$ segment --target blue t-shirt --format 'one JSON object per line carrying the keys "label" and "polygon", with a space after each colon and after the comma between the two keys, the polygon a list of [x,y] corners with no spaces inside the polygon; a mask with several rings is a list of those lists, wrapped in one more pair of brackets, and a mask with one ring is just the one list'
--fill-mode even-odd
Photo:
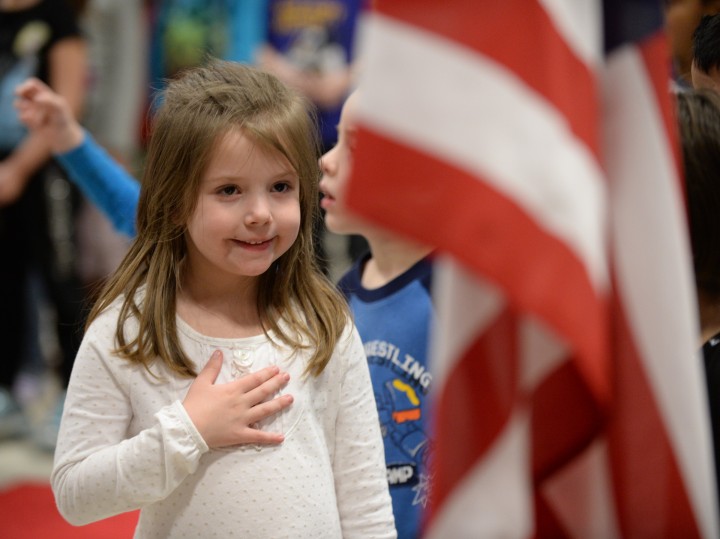
{"label": "blue t-shirt", "polygon": [[399,539],[419,538],[423,511],[428,503],[429,487],[428,461],[430,452],[429,421],[430,404],[428,395],[433,381],[428,366],[428,343],[434,312],[430,291],[432,272],[431,260],[426,257],[389,283],[378,289],[366,289],[361,286],[362,271],[370,255],[361,258],[340,280],[338,286],[348,299],[368,360],[384,440],[387,474]]}

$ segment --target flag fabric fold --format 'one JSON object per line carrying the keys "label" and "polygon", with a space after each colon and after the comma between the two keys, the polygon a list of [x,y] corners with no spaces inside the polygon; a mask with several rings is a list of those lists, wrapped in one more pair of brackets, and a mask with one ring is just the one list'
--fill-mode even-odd
{"label": "flag fabric fold", "polygon": [[379,0],[364,22],[359,135],[348,201],[359,214],[396,232],[437,247],[442,256],[437,265],[433,293],[439,311],[432,360],[436,411],[434,472],[426,537],[717,537],[709,431],[701,367],[696,348],[695,309],[671,109],[668,66],[659,3],[648,0],[508,0],[504,2]]}

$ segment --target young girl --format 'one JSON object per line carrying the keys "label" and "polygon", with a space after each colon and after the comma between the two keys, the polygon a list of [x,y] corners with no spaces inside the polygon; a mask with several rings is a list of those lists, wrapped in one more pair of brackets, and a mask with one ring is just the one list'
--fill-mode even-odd
{"label": "young girl", "polygon": [[[92,311],[70,383],[51,480],[60,511],[71,523],[82,524],[141,507],[136,537],[396,537],[377,415],[363,348],[343,301],[314,265],[311,225],[316,206],[318,173],[313,125],[303,100],[271,76],[242,65],[220,62],[190,71],[169,85],[154,125],[138,207],[137,238]],[[189,359],[207,357],[216,350],[206,366]]]}

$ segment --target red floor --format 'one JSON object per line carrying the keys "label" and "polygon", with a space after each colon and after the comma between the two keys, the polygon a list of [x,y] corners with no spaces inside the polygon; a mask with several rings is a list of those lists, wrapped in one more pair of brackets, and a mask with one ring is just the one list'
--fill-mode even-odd
{"label": "red floor", "polygon": [[137,512],[123,514],[95,523],[80,527],[71,526],[60,515],[56,508],[53,496],[49,485],[41,483],[22,483],[0,491],[0,522],[2,522],[2,538],[7,539],[34,539],[41,538],[66,539],[132,539],[138,516]]}

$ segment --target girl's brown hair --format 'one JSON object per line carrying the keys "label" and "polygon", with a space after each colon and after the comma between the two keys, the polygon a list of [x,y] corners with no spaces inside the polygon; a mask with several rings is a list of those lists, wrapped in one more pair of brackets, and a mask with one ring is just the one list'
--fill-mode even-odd
{"label": "girl's brown hair", "polygon": [[[89,316],[88,325],[118,298],[123,296],[116,332],[117,355],[147,367],[158,358],[181,376],[196,375],[178,340],[176,324],[176,296],[186,252],[185,234],[186,224],[197,204],[200,181],[218,140],[230,130],[240,128],[256,145],[283,154],[299,175],[301,220],[297,241],[259,279],[257,308],[265,333],[271,331],[285,344],[295,348],[309,347],[315,350],[305,372],[318,376],[327,364],[349,316],[348,308],[332,284],[316,266],[311,225],[318,216],[318,145],[314,119],[306,100],[267,73],[236,63],[214,61],[208,65],[190,70],[169,84],[155,119],[145,167],[137,212],[137,236],[119,267],[107,283]],[[124,328],[130,318],[137,319],[138,335],[128,339]],[[137,294],[144,285],[144,293]]]}

